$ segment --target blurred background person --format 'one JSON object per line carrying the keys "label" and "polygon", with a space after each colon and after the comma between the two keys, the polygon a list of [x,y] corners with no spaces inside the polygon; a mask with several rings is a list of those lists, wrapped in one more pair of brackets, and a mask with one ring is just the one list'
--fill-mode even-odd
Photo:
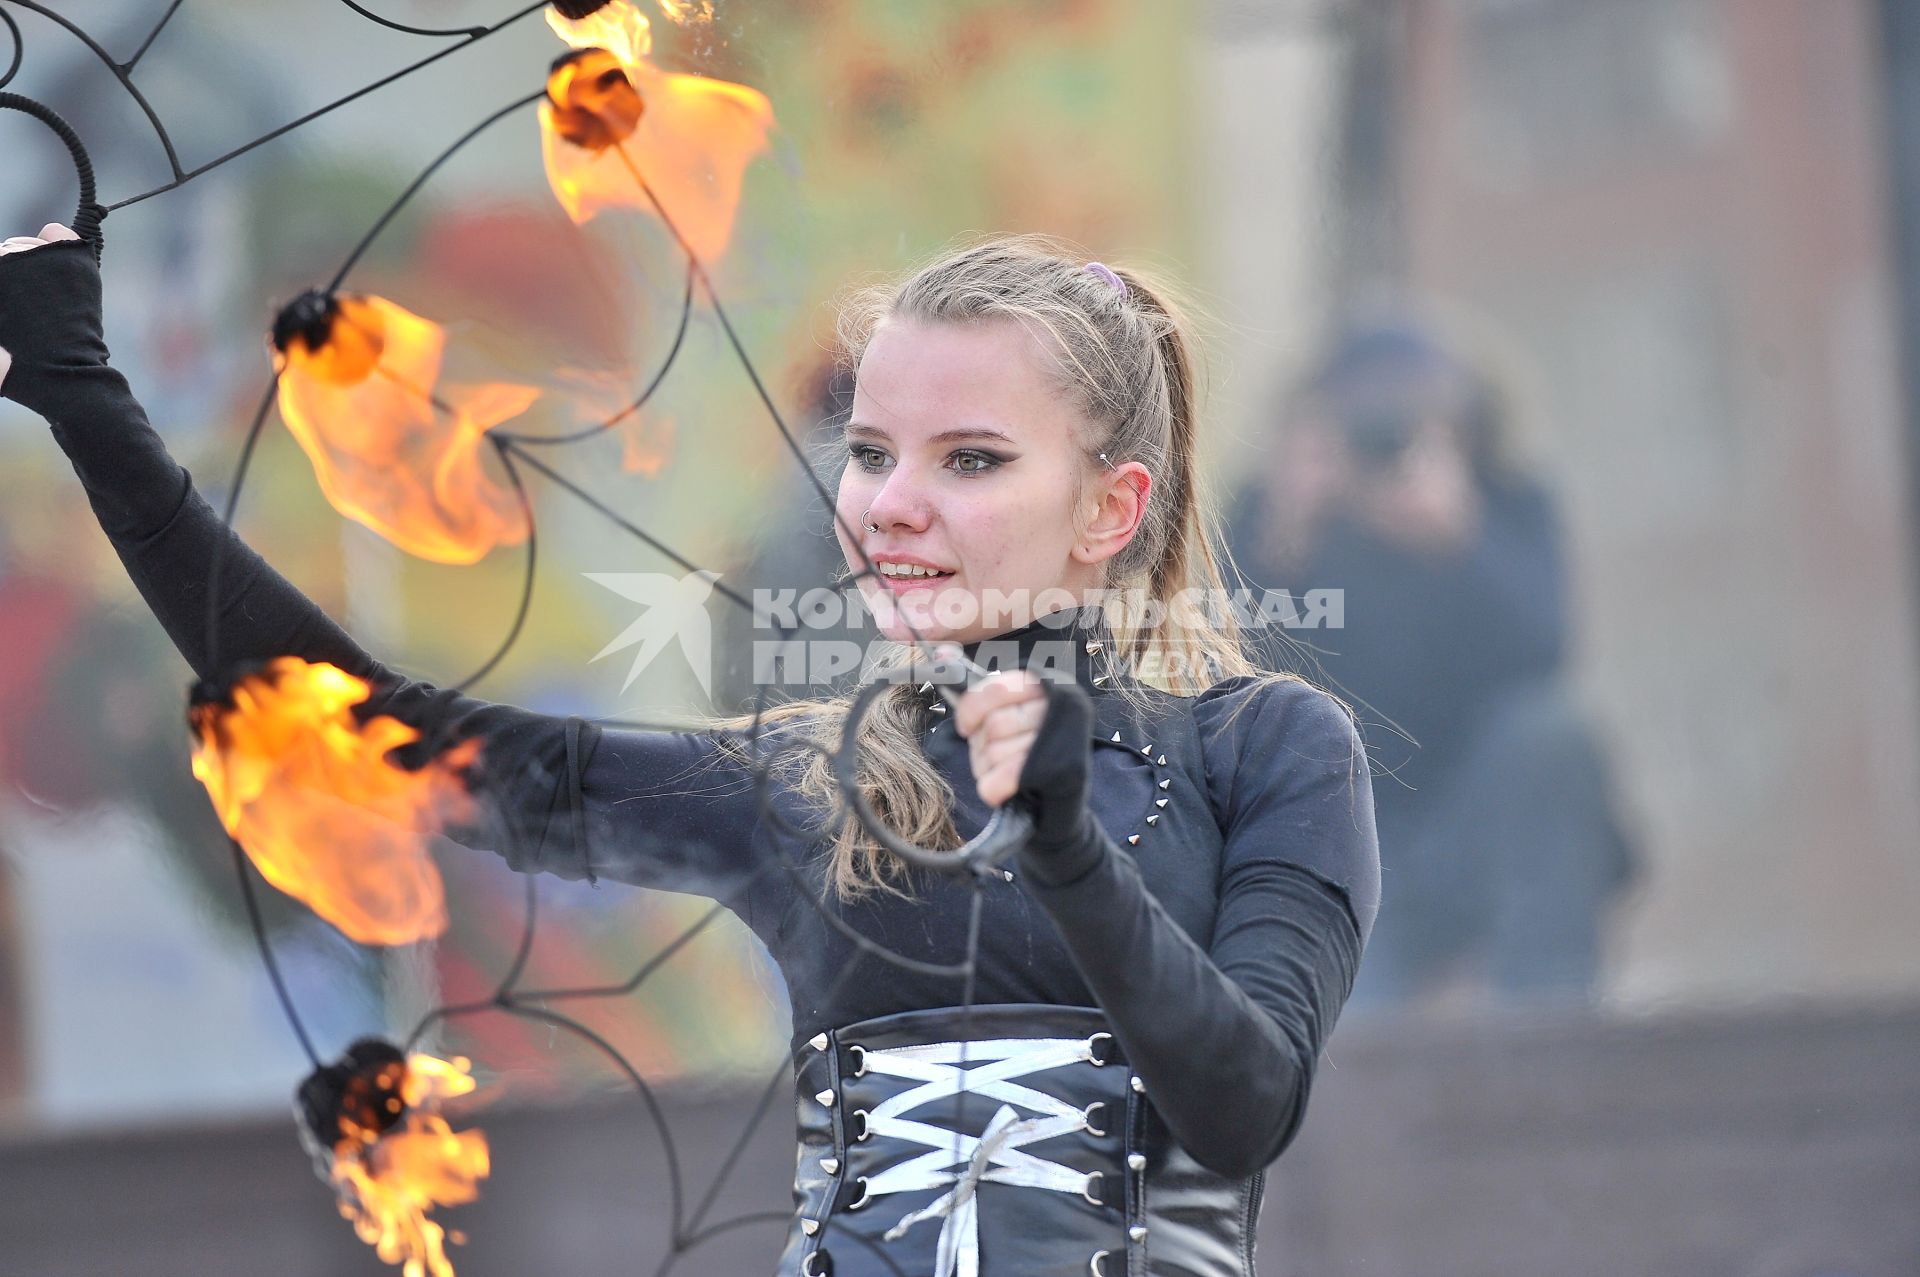
{"label": "blurred background person", "polygon": [[1401,1004],[1461,983],[1500,998],[1589,999],[1594,991],[1607,912],[1633,871],[1601,744],[1572,697],[1567,675],[1568,591],[1554,500],[1517,459],[1502,397],[1491,376],[1421,322],[1399,316],[1347,324],[1293,397],[1265,469],[1242,489],[1230,530],[1235,555],[1254,586],[1343,591],[1328,629],[1264,631],[1269,660],[1323,682],[1351,702],[1363,720],[1376,777],[1385,897],[1379,928],[1354,996],[1355,1005]]}

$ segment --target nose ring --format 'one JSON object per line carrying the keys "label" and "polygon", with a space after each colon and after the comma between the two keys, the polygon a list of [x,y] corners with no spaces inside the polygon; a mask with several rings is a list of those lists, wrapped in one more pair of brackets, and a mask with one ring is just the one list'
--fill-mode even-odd
{"label": "nose ring", "polygon": [[878,525],[870,521],[870,510],[863,512],[863,525],[865,530],[870,533],[878,533],[880,529]]}

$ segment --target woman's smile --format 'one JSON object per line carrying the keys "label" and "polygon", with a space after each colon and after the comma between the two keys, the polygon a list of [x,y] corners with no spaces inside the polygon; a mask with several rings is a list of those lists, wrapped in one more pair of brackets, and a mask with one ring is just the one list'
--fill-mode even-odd
{"label": "woman's smile", "polygon": [[954,570],[941,567],[918,557],[870,553],[874,568],[884,586],[897,594],[933,589],[940,583],[949,580],[956,575]]}

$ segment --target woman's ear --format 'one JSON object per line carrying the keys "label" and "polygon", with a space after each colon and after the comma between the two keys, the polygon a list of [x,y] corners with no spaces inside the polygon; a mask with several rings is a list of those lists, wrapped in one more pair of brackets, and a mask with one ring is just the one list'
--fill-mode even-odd
{"label": "woman's ear", "polygon": [[1151,473],[1141,463],[1130,461],[1103,472],[1092,495],[1093,512],[1072,554],[1077,561],[1091,565],[1107,560],[1129,544],[1143,520],[1152,487]]}

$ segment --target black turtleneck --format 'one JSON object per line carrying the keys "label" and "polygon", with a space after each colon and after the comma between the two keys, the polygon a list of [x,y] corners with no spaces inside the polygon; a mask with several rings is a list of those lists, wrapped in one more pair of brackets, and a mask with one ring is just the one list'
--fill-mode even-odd
{"label": "black turtleneck", "polygon": [[[1251,1173],[1279,1154],[1298,1128],[1321,1047],[1349,990],[1378,899],[1378,864],[1367,770],[1351,722],[1332,700],[1299,682],[1230,678],[1194,698],[1119,695],[1125,676],[1093,610],[1079,609],[971,647],[983,664],[1067,655],[1093,721],[1048,713],[1030,770],[1043,790],[1085,767],[1090,817],[1061,845],[1022,854],[1011,880],[984,887],[974,1001],[1101,1006],[1159,1115],[1197,1160],[1222,1173]],[[389,713],[427,733],[395,757],[411,766],[458,738],[483,739],[472,783],[499,807],[488,827],[453,831],[461,842],[497,850],[516,868],[694,891],[727,901],[772,951],[790,987],[795,1037],[892,1012],[959,1004],[960,982],[874,957],[875,943],[923,963],[956,963],[965,955],[973,885],[943,878],[850,902],[820,898],[818,816],[783,787],[768,787],[769,821],[759,804],[753,774],[705,733],[620,730],[479,700],[398,675],[367,652],[224,525],[153,431],[99,339],[97,277],[80,247],[54,246],[10,259],[0,271],[0,341],[18,361],[2,392],[46,416],[133,582],[197,675],[211,681],[241,663],[287,654],[337,665],[375,687],[359,714]],[[968,835],[988,816],[973,789],[966,747],[929,697],[922,747],[954,791],[955,824]],[[221,609],[209,636],[207,591],[217,557]]]}

